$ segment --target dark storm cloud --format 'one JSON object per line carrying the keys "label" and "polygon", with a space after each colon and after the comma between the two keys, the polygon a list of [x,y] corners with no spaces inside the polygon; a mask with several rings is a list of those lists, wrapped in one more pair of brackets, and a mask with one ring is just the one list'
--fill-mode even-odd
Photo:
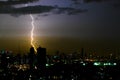
{"label": "dark storm cloud", "polygon": [[68,15],[72,15],[84,12],[88,11],[84,9],[77,9],[66,7],[68,8],[61,8],[63,7],[55,9],[52,11],[52,12],[56,14],[67,13]]}
{"label": "dark storm cloud", "polygon": [[39,0],[4,0],[6,1],[2,0],[0,2],[0,6],[11,5],[20,4],[32,2],[37,1]]}
{"label": "dark storm cloud", "polygon": [[[87,10],[78,9],[72,8],[66,7],[68,8],[61,7],[57,7],[57,8],[53,6],[31,6],[19,8],[15,8],[11,6],[5,6],[0,8],[0,13],[9,14],[13,14],[11,15],[18,14],[27,14],[32,13],[32,14],[36,13],[40,13],[51,12],[49,11],[53,10],[53,13],[58,14],[67,12],[66,13],[69,15],[71,15],[83,12],[86,12]],[[56,9],[58,10],[55,10]]]}
{"label": "dark storm cloud", "polygon": [[[76,13],[86,12],[87,10],[78,9],[69,7],[60,7],[52,5],[48,6],[44,5],[46,6],[41,5],[37,5],[25,7],[17,8],[13,7],[13,5],[19,4],[23,4],[30,3],[31,1],[31,3],[35,1],[38,1],[39,4],[39,0],[16,0],[18,1],[13,0],[9,0],[7,1],[0,1],[1,6],[0,9],[0,13],[5,14],[12,14],[14,17],[14,14],[25,14],[34,13],[32,14],[37,13],[42,13],[49,12],[54,9],[57,9],[57,11],[53,10],[55,11],[53,13],[57,14],[66,13],[69,15],[78,14]],[[16,18],[16,15],[15,16]]]}
{"label": "dark storm cloud", "polygon": [[20,14],[24,14],[35,13],[39,13],[48,12],[53,9],[55,8],[51,6],[31,6],[19,8],[10,7],[4,6],[6,7],[1,7],[0,9],[0,13],[4,13],[8,14],[6,13],[10,14],[14,13],[18,14],[16,13]]}
{"label": "dark storm cloud", "polygon": [[[19,0],[15,1],[13,0],[9,0],[7,1],[0,1],[0,3],[2,6],[0,8],[0,13],[10,14],[14,15],[15,14],[25,14],[34,13],[32,14],[36,13],[40,13],[51,12],[49,11],[53,10],[53,13],[57,14],[66,13],[69,15],[73,15],[79,13],[86,12],[89,10],[85,9],[78,9],[69,7],[65,7],[51,6],[53,5],[49,6],[43,5],[45,6],[42,5],[32,6],[17,8],[13,7],[12,5],[18,4],[29,3],[27,2],[39,1],[37,0]],[[84,3],[95,2],[110,1],[114,1],[112,0],[72,0],[75,4],[83,2]],[[114,8],[115,7],[119,7],[120,6],[120,1],[118,0],[113,0],[119,2],[119,3],[113,3]],[[49,16],[47,15],[49,14],[45,15],[45,16]]]}
{"label": "dark storm cloud", "polygon": [[74,3],[72,4],[79,5],[84,3],[88,3],[97,2],[97,3],[104,2],[111,2],[111,5],[116,8],[120,7],[120,0],[70,0]]}
{"label": "dark storm cloud", "polygon": [[96,2],[100,2],[109,1],[111,0],[71,0],[74,4],[78,4],[85,3]]}
{"label": "dark storm cloud", "polygon": [[[90,3],[90,2],[111,2],[111,5],[116,8],[120,7],[120,0],[83,0],[85,3]],[[77,1],[78,2],[79,0],[78,1],[76,0],[75,1]],[[74,0],[73,1],[74,1]]]}
{"label": "dark storm cloud", "polygon": [[15,9],[15,13],[24,13],[22,14],[26,13],[24,14],[33,13],[39,13],[48,12],[52,10],[53,9],[55,8],[51,6],[27,6],[29,7],[17,8]]}
{"label": "dark storm cloud", "polygon": [[100,2],[107,1],[111,1],[109,0],[85,0],[83,1],[87,3],[92,2]]}

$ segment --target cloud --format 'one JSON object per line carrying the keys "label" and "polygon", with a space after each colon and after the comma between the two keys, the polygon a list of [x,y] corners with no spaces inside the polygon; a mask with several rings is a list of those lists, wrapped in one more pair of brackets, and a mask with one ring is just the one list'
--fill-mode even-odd
{"label": "cloud", "polygon": [[22,4],[32,2],[37,1],[39,0],[6,0],[4,1],[0,1],[0,5],[2,6],[9,5]]}
{"label": "cloud", "polygon": [[[112,1],[112,0],[71,0],[73,2],[73,4],[91,3],[91,2],[98,2],[99,3],[100,2]],[[113,0],[114,2],[115,0]],[[116,1],[117,1],[117,0]]]}
{"label": "cloud", "polygon": [[[0,10],[0,14],[11,14],[13,16],[18,17],[20,15],[27,14],[31,14],[29,13],[33,14],[37,14],[35,13],[40,14],[50,12],[54,13],[52,14],[56,14],[67,13],[68,15],[72,15],[83,12],[86,12],[87,10],[78,9],[69,7],[60,7],[52,5],[48,6],[49,5],[38,5],[23,7],[18,7],[20,8],[13,7],[14,5],[19,4],[23,4],[30,3],[31,1],[31,3],[35,1],[40,1],[38,0],[8,0],[6,1],[0,1],[0,6],[1,4]],[[47,16],[51,14],[45,14],[41,16]]]}
{"label": "cloud", "polygon": [[111,1],[109,0],[84,0],[85,3],[94,2],[100,2],[107,1]]}
{"label": "cloud", "polygon": [[[8,6],[0,7],[0,13],[5,14],[12,14],[12,16],[16,16],[14,17],[25,14],[31,14],[29,13],[34,14],[38,13],[39,14],[49,12],[53,12],[53,14],[57,14],[66,13],[69,15],[78,14],[76,13],[86,12],[87,10],[78,9],[67,7],[63,7],[49,6],[44,6],[39,5],[35,6],[29,6],[20,8],[16,8],[11,6]],[[45,15],[43,16],[48,16],[49,14]]]}
{"label": "cloud", "polygon": [[24,13],[22,14],[26,13],[24,14],[33,13],[42,13],[51,11],[51,10],[55,8],[51,6],[27,6],[29,7],[17,8],[16,8],[14,12],[17,13]]}
{"label": "cloud", "polygon": [[78,9],[66,7],[66,8],[59,7],[61,8],[57,7],[59,8],[53,10],[52,12],[55,14],[58,14],[65,13],[69,15],[72,15],[84,12],[88,11],[84,9]]}

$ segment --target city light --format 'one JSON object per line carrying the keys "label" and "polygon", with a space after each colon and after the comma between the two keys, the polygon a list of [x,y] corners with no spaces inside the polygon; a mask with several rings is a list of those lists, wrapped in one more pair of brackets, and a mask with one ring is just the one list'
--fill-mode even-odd
{"label": "city light", "polygon": [[92,65],[99,66],[116,66],[118,64],[116,63],[104,62],[94,62],[94,64]]}

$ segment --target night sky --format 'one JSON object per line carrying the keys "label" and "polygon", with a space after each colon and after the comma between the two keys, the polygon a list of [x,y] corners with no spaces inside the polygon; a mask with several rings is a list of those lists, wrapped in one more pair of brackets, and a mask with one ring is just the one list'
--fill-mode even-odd
{"label": "night sky", "polygon": [[[47,48],[47,52],[48,54],[52,54],[59,50],[60,52],[71,53],[75,51],[81,51],[81,47],[85,48],[86,52],[92,54],[112,54],[110,53],[116,54],[120,54],[120,5],[120,1],[118,0],[102,0],[98,2],[95,1],[97,0],[85,0],[91,2],[86,2],[83,0],[39,0],[41,1],[30,2],[32,3],[27,3],[29,8],[29,6],[38,6],[40,5],[45,6],[54,7],[53,9],[46,11],[45,12],[44,8],[38,13],[31,13],[34,17],[35,21],[35,29],[34,34],[35,42],[34,42],[36,46],[46,47]],[[9,13],[0,12],[0,50],[5,49],[14,51],[15,53],[18,52],[25,53],[29,52],[30,44],[30,31],[32,27],[31,24],[31,19],[29,15],[30,14],[20,13]],[[10,8],[24,8],[26,4],[21,4],[17,5],[13,5],[9,7],[7,6],[4,8],[0,8],[1,9],[5,9],[6,10]],[[72,12],[70,12],[59,10],[57,10],[57,6],[59,8],[72,8],[76,10],[76,9],[81,11]],[[34,12],[34,8],[32,11]]]}

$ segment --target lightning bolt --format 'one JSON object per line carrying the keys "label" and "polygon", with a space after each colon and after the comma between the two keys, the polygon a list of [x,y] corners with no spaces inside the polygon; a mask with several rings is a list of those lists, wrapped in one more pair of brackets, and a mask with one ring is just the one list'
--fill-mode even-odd
{"label": "lightning bolt", "polygon": [[31,45],[34,49],[36,53],[37,51],[37,50],[34,44],[34,27],[35,29],[34,22],[34,18],[31,13],[30,16],[32,21],[31,22],[32,27],[31,32]]}
{"label": "lightning bolt", "polygon": [[[33,18],[32,14],[29,15],[32,21],[31,22],[32,27],[31,32],[31,45],[34,49],[37,54],[37,50],[34,44],[34,27],[35,29],[34,22],[34,16]],[[27,5],[29,4],[25,4],[25,7],[29,6]]]}

